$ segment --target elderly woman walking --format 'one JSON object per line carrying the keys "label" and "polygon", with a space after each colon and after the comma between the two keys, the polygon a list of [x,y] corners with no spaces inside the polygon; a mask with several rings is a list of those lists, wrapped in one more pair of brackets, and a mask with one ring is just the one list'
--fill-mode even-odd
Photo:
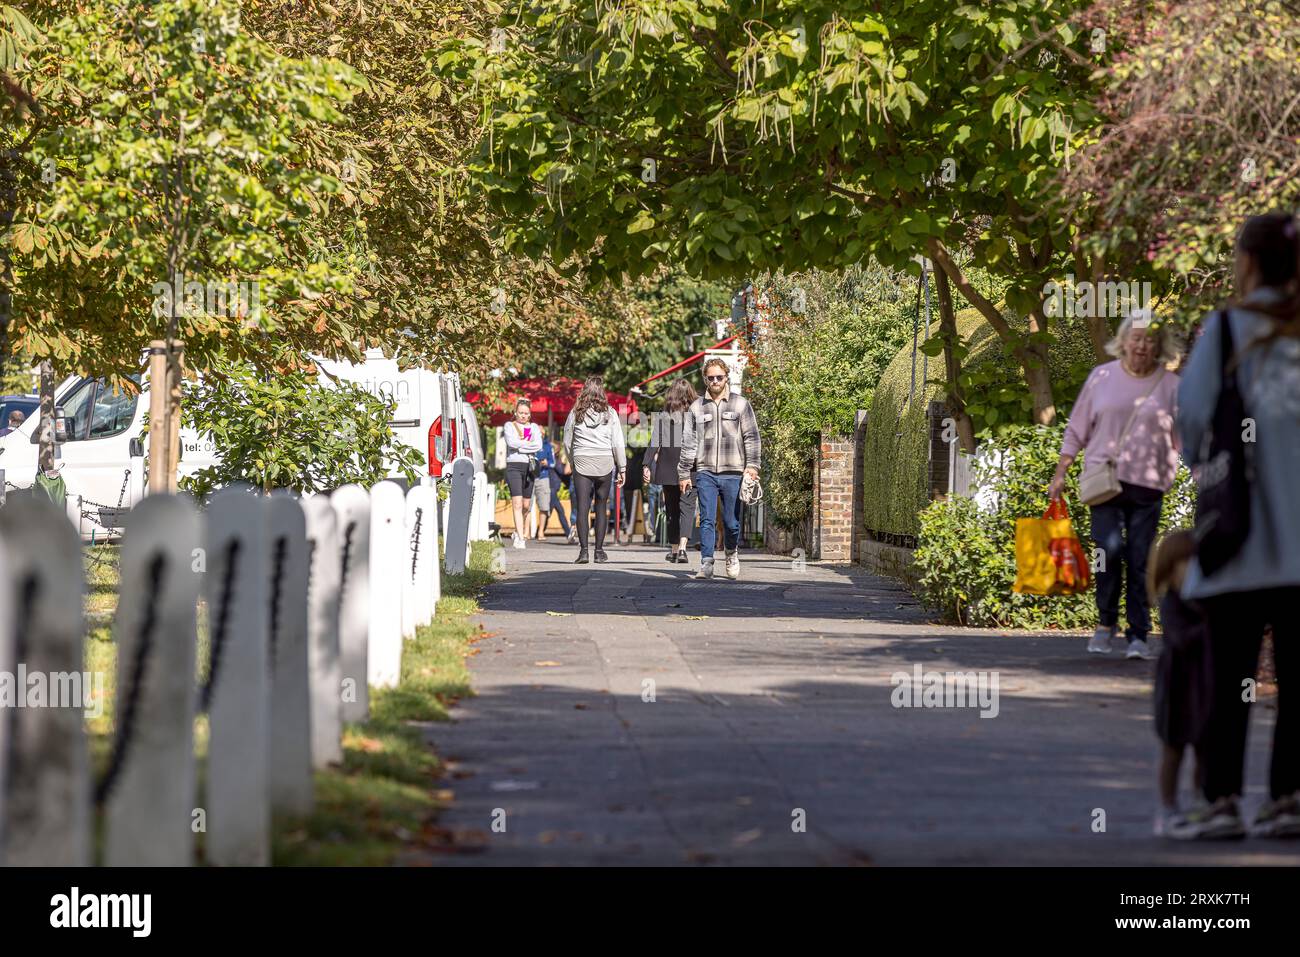
{"label": "elderly woman walking", "polygon": [[1150,658],[1147,641],[1151,620],[1146,583],[1148,556],[1156,536],[1164,495],[1172,485],[1179,465],[1179,442],[1174,428],[1179,377],[1167,370],[1178,358],[1180,344],[1168,325],[1153,326],[1148,314],[1139,312],[1125,318],[1106,351],[1117,358],[1094,368],[1085,381],[1069,419],[1056,471],[1048,490],[1053,500],[1063,493],[1067,469],[1082,450],[1084,459],[1080,485],[1082,501],[1091,507],[1091,535],[1103,558],[1096,570],[1096,600],[1100,622],[1086,649],[1091,653],[1109,654],[1118,628],[1120,597],[1126,595],[1127,658]]}
{"label": "elderly woman walking", "polygon": [[1229,495],[1233,507],[1207,510],[1236,520],[1236,535],[1207,534],[1207,515],[1198,516],[1198,554],[1189,566],[1181,597],[1202,604],[1208,617],[1213,693],[1203,747],[1205,754],[1204,795],[1210,805],[1188,815],[1187,825],[1175,838],[1233,838],[1245,835],[1237,803],[1243,793],[1243,768],[1252,695],[1244,693],[1256,675],[1263,632],[1271,623],[1278,690],[1268,797],[1249,830],[1254,837],[1300,837],[1300,714],[1294,704],[1281,708],[1283,672],[1290,676],[1300,632],[1300,359],[1300,223],[1287,212],[1250,217],[1240,231],[1236,244],[1235,303],[1209,315],[1191,354],[1179,398],[1178,426],[1203,495],[1215,485],[1217,456],[1205,464],[1208,437],[1227,438],[1254,468],[1246,474],[1245,495]]}

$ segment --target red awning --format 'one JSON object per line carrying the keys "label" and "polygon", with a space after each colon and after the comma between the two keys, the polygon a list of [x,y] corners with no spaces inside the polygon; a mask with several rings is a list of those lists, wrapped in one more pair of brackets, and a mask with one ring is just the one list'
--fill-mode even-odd
{"label": "red awning", "polygon": [[[514,405],[518,398],[528,398],[531,404],[533,421],[545,424],[549,418],[557,425],[563,425],[584,384],[578,380],[563,377],[549,380],[539,378],[515,380],[507,383],[504,394],[494,401],[481,393],[473,392],[467,394],[466,399],[486,415],[489,426],[496,427],[513,419]],[[607,390],[606,394],[611,407],[631,425],[639,421],[639,410],[635,401],[631,397]]]}
{"label": "red awning", "polygon": [[705,350],[699,352],[643,380],[631,388],[635,390],[648,383],[680,369],[705,356],[707,352],[721,348],[739,337],[734,335],[724,339]]}

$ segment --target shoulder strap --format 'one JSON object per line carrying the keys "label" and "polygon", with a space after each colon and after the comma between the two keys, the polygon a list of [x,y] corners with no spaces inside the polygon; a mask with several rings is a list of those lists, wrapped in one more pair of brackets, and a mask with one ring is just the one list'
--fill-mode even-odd
{"label": "shoulder strap", "polygon": [[1139,402],[1134,404],[1134,407],[1116,443],[1117,447],[1121,447],[1140,409],[1150,397],[1163,379],[1167,371],[1164,367],[1162,367],[1154,382]]}

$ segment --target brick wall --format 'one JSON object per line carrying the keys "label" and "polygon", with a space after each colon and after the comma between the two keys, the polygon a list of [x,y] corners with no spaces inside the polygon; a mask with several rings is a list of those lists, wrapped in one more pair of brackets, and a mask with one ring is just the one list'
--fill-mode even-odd
{"label": "brick wall", "polygon": [[818,459],[814,470],[812,555],[822,561],[851,563],[856,560],[863,522],[861,493],[862,485],[861,439],[865,424],[865,416],[860,414],[857,427],[851,435],[833,435],[825,433],[821,436]]}

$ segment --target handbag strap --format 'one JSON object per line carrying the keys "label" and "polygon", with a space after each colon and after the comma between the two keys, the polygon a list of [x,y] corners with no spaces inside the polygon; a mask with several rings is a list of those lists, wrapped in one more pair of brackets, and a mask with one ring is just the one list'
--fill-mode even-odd
{"label": "handbag strap", "polygon": [[1136,403],[1116,443],[1117,448],[1121,447],[1141,408],[1151,396],[1162,381],[1167,370],[1162,367],[1154,382],[1139,402]]}

